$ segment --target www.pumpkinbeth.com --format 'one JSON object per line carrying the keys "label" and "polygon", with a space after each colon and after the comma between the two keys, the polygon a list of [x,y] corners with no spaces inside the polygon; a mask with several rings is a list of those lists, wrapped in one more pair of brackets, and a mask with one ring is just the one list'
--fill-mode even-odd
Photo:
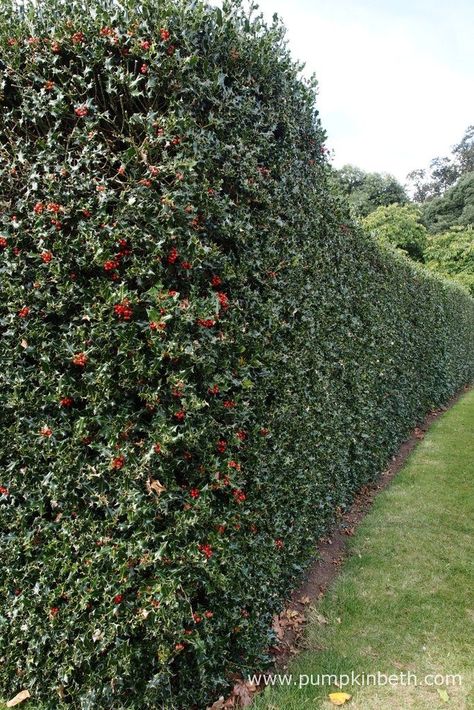
{"label": "www.pumpkinbeth.com", "polygon": [[298,675],[288,674],[259,674],[248,677],[248,681],[257,686],[295,686],[299,688],[310,686],[335,686],[341,688],[352,686],[429,686],[434,687],[451,686],[462,686],[462,674],[430,674],[420,677],[411,671],[394,674],[386,674],[381,672],[371,673],[357,673],[353,671],[346,674],[302,674]]}

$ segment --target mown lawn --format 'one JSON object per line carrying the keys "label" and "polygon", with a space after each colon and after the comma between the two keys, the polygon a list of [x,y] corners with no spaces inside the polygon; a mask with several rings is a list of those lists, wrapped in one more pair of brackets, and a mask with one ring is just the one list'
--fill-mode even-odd
{"label": "mown lawn", "polygon": [[[322,602],[312,609],[304,649],[288,669],[299,684],[298,675],[313,676],[314,683],[321,674],[372,673],[398,674],[413,671],[419,683],[423,683],[427,674],[462,674],[462,687],[443,684],[439,688],[426,685],[365,687],[349,686],[343,689],[353,697],[345,707],[360,710],[390,710],[452,708],[460,710],[474,707],[474,392],[470,391],[449,411],[439,418],[413,453],[389,489],[380,495],[351,542],[351,554],[335,584]],[[300,689],[294,686],[267,689],[255,705],[260,710],[295,710],[333,707],[327,695],[339,689],[333,685],[322,687],[308,685]]]}

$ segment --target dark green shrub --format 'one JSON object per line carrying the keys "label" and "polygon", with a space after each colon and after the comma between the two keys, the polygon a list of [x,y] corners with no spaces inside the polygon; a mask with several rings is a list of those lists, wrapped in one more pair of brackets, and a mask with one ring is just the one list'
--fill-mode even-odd
{"label": "dark green shrub", "polygon": [[35,703],[48,708],[200,708],[226,688],[232,674],[263,666],[272,616],[313,553],[314,543],[362,484],[376,475],[416,420],[472,377],[473,302],[465,293],[384,252],[350,226],[343,206],[328,192],[322,133],[314,107],[314,87],[302,83],[283,43],[281,29],[248,20],[239,3],[226,4],[223,12],[195,3],[167,0],[124,3],[47,0],[23,19],[2,7],[1,213],[1,516],[2,538],[0,679],[4,696],[29,687]]}

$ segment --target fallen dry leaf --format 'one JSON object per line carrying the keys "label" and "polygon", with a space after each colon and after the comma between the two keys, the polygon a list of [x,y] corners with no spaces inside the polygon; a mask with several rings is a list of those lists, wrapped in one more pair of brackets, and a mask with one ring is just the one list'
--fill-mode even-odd
{"label": "fallen dry leaf", "polygon": [[237,707],[245,708],[252,704],[253,700],[253,694],[257,691],[257,687],[252,683],[244,681],[239,681],[234,687],[232,693],[238,702]]}
{"label": "fallen dry leaf", "polygon": [[272,625],[273,630],[276,634],[278,639],[281,640],[284,638],[285,630],[284,632],[284,627],[282,624],[279,616],[275,616],[273,620],[273,627]]}
{"label": "fallen dry leaf", "polygon": [[31,697],[30,691],[26,689],[21,691],[17,694],[17,695],[6,703],[6,707],[10,708],[20,704],[21,703]]}
{"label": "fallen dry leaf", "polygon": [[335,692],[329,694],[329,699],[331,703],[338,706],[344,704],[352,698],[350,694],[343,692]]}
{"label": "fallen dry leaf", "polygon": [[28,346],[28,342],[24,339],[21,340],[21,345],[23,348],[27,348]]}
{"label": "fallen dry leaf", "polygon": [[149,493],[153,492],[158,496],[160,496],[164,491],[165,493],[166,489],[158,480],[150,479],[147,482],[147,489]]}
{"label": "fallen dry leaf", "polygon": [[305,605],[309,604],[311,600],[309,596],[305,595],[306,596],[303,596],[299,599],[300,603],[301,603]]}
{"label": "fallen dry leaf", "polygon": [[222,695],[219,699],[210,706],[205,709],[207,710],[224,710],[225,706],[224,698]]}

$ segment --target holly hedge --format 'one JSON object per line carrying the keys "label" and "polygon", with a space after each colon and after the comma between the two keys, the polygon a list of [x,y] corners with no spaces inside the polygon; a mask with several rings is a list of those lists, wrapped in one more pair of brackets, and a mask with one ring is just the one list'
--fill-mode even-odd
{"label": "holly hedge", "polygon": [[0,106],[1,442],[0,692],[6,698],[27,687],[37,708],[201,708],[225,690],[234,675],[263,667],[268,659],[272,617],[314,553],[314,544],[363,484],[374,478],[417,420],[472,378],[474,303],[467,293],[376,245],[350,222],[346,205],[330,190],[330,175],[312,82],[303,81],[287,50],[279,23],[267,26],[238,1],[225,1],[222,9],[184,0],[68,0],[45,0],[20,11],[3,1],[0,12],[1,84]]}

